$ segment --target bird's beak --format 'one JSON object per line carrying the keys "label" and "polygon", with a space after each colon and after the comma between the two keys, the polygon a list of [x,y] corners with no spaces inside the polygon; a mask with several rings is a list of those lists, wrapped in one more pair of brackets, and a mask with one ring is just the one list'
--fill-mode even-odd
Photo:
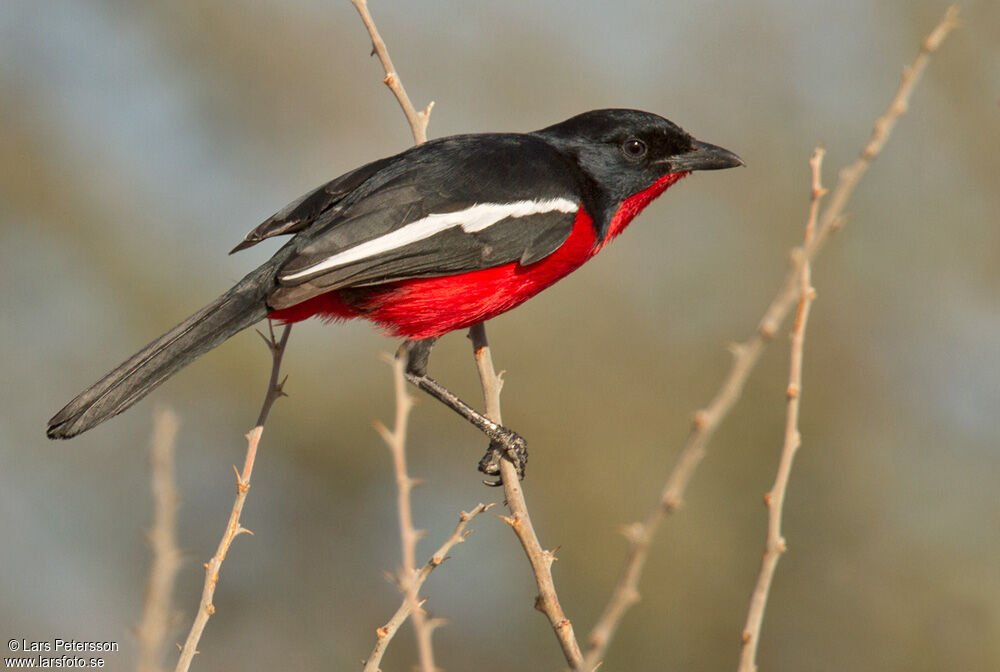
{"label": "bird's beak", "polygon": [[670,157],[667,161],[671,167],[671,172],[684,172],[702,170],[715,170],[731,168],[745,165],[742,159],[734,153],[720,147],[695,140],[691,151]]}

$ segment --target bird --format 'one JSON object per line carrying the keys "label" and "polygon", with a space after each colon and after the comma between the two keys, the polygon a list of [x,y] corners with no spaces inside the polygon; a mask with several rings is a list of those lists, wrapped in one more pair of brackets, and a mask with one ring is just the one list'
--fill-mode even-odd
{"label": "bird", "polygon": [[315,316],[331,321],[360,318],[373,322],[387,335],[404,339],[398,355],[407,357],[406,378],[463,416],[490,438],[490,448],[478,466],[485,474],[499,474],[499,459],[511,459],[523,478],[527,443],[515,432],[488,419],[426,374],[430,351],[436,339],[452,331],[471,327],[515,308],[592,259],[651,202],[691,172],[732,168],[745,164],[734,152],[701,141],[660,115],[631,109],[598,109],[529,133],[480,133],[438,138],[361,166],[303,195],[250,231],[230,254],[276,236],[291,235],[275,254],[222,295],[149,344],[78,395],[48,421],[47,436],[55,440],[73,437],[124,411],[198,357],[265,318],[290,324]]}

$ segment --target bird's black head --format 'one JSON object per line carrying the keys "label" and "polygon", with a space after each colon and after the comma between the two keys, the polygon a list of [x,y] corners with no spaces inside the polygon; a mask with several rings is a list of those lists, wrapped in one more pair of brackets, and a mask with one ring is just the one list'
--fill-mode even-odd
{"label": "bird's black head", "polygon": [[587,112],[536,132],[573,158],[587,176],[596,182],[603,196],[616,204],[647,188],[666,175],[702,170],[724,169],[743,165],[743,161],[735,154],[720,147],[698,141],[675,124],[655,114],[629,109],[604,109]]}

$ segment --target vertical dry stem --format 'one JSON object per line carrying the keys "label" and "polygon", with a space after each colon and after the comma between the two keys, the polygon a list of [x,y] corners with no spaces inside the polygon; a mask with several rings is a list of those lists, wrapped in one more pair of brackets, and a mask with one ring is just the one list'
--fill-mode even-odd
{"label": "vertical dry stem", "polygon": [[707,407],[695,413],[690,433],[666,481],[657,503],[644,520],[626,528],[629,547],[622,572],[605,608],[588,638],[590,644],[583,669],[591,670],[601,661],[624,613],[638,600],[638,584],[648,553],[649,546],[665,516],[675,511],[682,503],[686,489],[697,467],[705,455],[708,442],[741,395],[746,382],[765,348],[788,315],[798,296],[801,265],[813,260],[822,248],[831,232],[840,227],[845,218],[844,210],[861,177],[884,146],[898,118],[904,114],[915,86],[927,64],[929,57],[958,24],[958,8],[952,5],[939,23],[921,44],[918,55],[910,66],[903,69],[902,81],[885,113],[876,120],[872,134],[857,160],[842,171],[819,220],[812,240],[793,254],[791,267],[782,286],[766,310],[753,337],[747,342],[732,345],[733,362],[718,391]]}
{"label": "vertical dry stem", "polygon": [[[774,484],[764,498],[768,513],[768,527],[765,551],[756,585],[752,594],[742,638],[742,644],[738,672],[756,672],[756,658],[763,618],[774,574],[781,555],[787,548],[781,527],[784,502],[794,457],[801,443],[798,421],[801,397],[805,334],[811,305],[815,295],[811,282],[811,269],[808,260],[802,260],[799,276],[799,301],[791,337],[789,379],[786,391],[786,423],[783,445]],[[816,227],[820,199],[826,192],[821,183],[821,169],[824,149],[817,147],[810,161],[812,173],[812,192],[810,209],[805,231],[804,247],[811,243]]]}
{"label": "vertical dry stem", "polygon": [[[506,499],[511,515],[504,518],[518,537],[531,565],[538,589],[535,606],[548,618],[562,649],[564,655],[572,670],[580,669],[582,654],[571,623],[562,610],[555,587],[551,567],[556,558],[553,551],[543,550],[532,524],[515,466],[508,459],[501,459],[500,463],[502,480]],[[485,400],[486,415],[497,424],[502,424],[500,403],[501,379],[495,372],[486,335],[485,326],[480,323],[469,330]]]}
{"label": "vertical dry stem", "polygon": [[285,325],[279,340],[275,338],[272,324],[269,320],[269,338],[259,334],[267,344],[272,356],[272,368],[265,397],[255,427],[246,435],[247,450],[242,473],[234,466],[237,476],[237,494],[226,527],[215,554],[205,565],[206,576],[199,608],[180,655],[175,672],[185,672],[189,669],[194,656],[197,652],[197,646],[208,620],[216,611],[212,601],[219,576],[219,571],[233,540],[242,533],[251,533],[240,524],[240,518],[247,495],[258,446],[270,410],[276,400],[284,395],[283,388],[284,380],[279,381],[281,363],[292,325]]}
{"label": "vertical dry stem", "polygon": [[430,114],[434,105],[433,101],[422,111],[417,111],[412,104],[389,56],[387,48],[378,31],[368,8],[367,0],[350,0],[359,14],[371,38],[373,46],[373,52],[378,55],[385,72],[385,77],[383,81],[393,93],[402,109],[410,126],[416,144],[421,144],[427,140],[426,132]]}
{"label": "vertical dry stem", "polygon": [[[415,568],[414,562],[416,542],[420,537],[413,528],[409,494],[414,482],[405,473],[405,417],[403,417],[402,432],[399,439],[400,450],[393,449],[398,489],[400,524],[403,549],[403,565],[401,583],[410,603],[422,672],[433,672],[434,668],[431,635],[436,623],[427,621],[425,612],[420,608],[416,592],[413,588]],[[430,102],[423,111],[417,111],[410,100],[390,58],[387,47],[378,30],[368,8],[367,0],[351,0],[362,20],[372,41],[373,51],[379,58],[385,72],[384,82],[396,98],[410,126],[415,144],[421,144],[427,140],[426,131],[434,102]],[[400,429],[400,413],[405,403],[407,415],[413,400],[406,394],[402,370],[398,361],[396,367],[397,413],[396,434]],[[402,401],[401,393],[407,400]]]}
{"label": "vertical dry stem", "polygon": [[406,436],[409,414],[413,405],[413,399],[407,392],[405,374],[406,356],[399,356],[392,360],[396,406],[395,428],[390,432],[384,424],[376,422],[376,428],[390,449],[392,454],[397,491],[397,505],[401,546],[402,564],[398,577],[399,586],[404,593],[408,609],[412,616],[421,671],[432,672],[436,670],[431,639],[432,627],[418,597],[417,574],[415,560],[417,543],[425,532],[416,530],[412,521],[411,490],[418,483],[408,475],[406,452]]}
{"label": "vertical dry stem", "polygon": [[175,580],[181,563],[181,558],[176,539],[176,514],[179,500],[175,482],[174,456],[178,422],[176,414],[168,407],[156,407],[151,444],[151,488],[154,505],[153,523],[148,536],[153,556],[147,585],[143,615],[136,631],[138,672],[158,672],[161,668],[166,639],[174,618],[172,599]]}

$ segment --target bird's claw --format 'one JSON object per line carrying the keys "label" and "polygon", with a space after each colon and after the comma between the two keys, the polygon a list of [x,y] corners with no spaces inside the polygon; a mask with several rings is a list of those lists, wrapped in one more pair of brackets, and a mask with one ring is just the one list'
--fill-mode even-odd
{"label": "bird's claw", "polygon": [[[486,453],[480,461],[478,467],[479,471],[489,476],[499,476],[501,472],[500,467],[502,459],[507,459],[515,466],[519,481],[525,477],[525,471],[528,457],[526,441],[519,435],[507,429],[505,434],[499,439],[492,441]],[[491,487],[497,487],[502,485],[502,479],[497,478],[493,480],[483,480],[484,484]]]}

